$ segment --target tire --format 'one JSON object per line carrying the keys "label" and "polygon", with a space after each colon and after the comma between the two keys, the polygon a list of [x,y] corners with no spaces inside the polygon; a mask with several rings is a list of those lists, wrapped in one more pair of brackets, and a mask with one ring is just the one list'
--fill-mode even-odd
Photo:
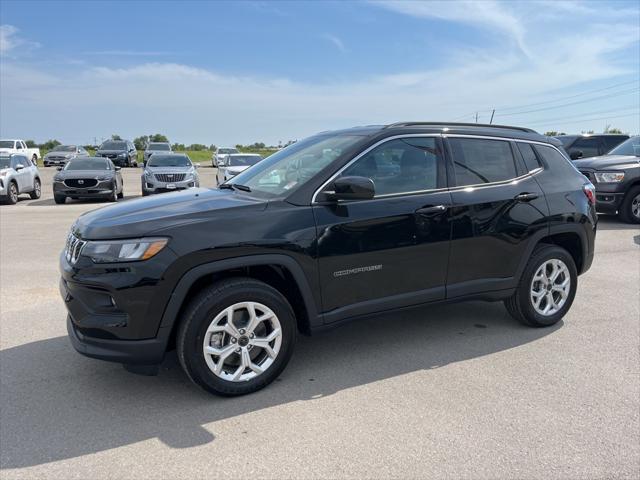
{"label": "tire", "polygon": [[124,188],[123,183],[121,189],[119,193],[117,193],[117,198],[119,199],[123,199],[124,197]]}
{"label": "tire", "polygon": [[640,184],[631,188],[627,193],[624,198],[619,210],[619,216],[621,220],[627,223],[636,224],[640,223]]}
{"label": "tire", "polygon": [[[201,291],[188,305],[181,318],[176,340],[178,358],[188,377],[206,391],[223,396],[234,396],[252,393],[266,386],[278,377],[286,366],[293,352],[297,333],[295,316],[290,305],[280,292],[265,283],[249,278],[232,278],[217,282]],[[249,338],[250,330],[244,331],[242,327],[249,327],[246,323],[248,311],[241,306],[249,303],[255,306],[255,311],[263,315],[271,312],[273,316],[255,325],[253,341]],[[227,325],[226,308],[235,307],[233,335],[227,330],[216,333],[206,332],[219,317]],[[204,340],[208,337],[209,344],[218,340],[219,352],[227,352],[220,373],[216,374],[214,370],[221,360],[221,356],[204,355]],[[276,329],[280,332],[279,337],[271,340],[268,349],[250,343],[276,336]],[[249,359],[251,367],[241,367],[242,358]],[[259,365],[265,368],[261,373],[254,370]]]}
{"label": "tire", "polygon": [[19,194],[17,185],[15,181],[11,181],[9,185],[7,194],[4,198],[3,196],[4,203],[6,203],[12,205],[16,204],[18,200],[18,196]]}
{"label": "tire", "polygon": [[112,202],[117,202],[118,198],[117,189],[117,184],[114,184],[113,187],[111,194],[110,198],[109,196],[109,201]]}
{"label": "tire", "polygon": [[33,192],[30,192],[30,198],[35,200],[40,198],[41,196],[41,184],[40,179],[36,178],[34,180]]}
{"label": "tire", "polygon": [[55,195],[54,193],[54,200],[56,204],[64,204],[66,201],[66,196],[62,195]]}
{"label": "tire", "polygon": [[[503,302],[509,313],[523,324],[533,327],[546,327],[554,325],[563,318],[573,303],[577,287],[577,270],[572,256],[564,249],[555,245],[540,244],[534,250],[525,268],[517,288],[513,295]],[[557,266],[559,261],[566,269],[553,282],[549,282],[547,274],[549,268],[554,268],[554,262]],[[533,299],[536,290],[540,299],[537,309]],[[570,284],[556,291],[567,277]],[[543,265],[547,266],[543,277],[535,275],[541,271]],[[547,305],[551,306],[548,313],[544,314],[539,311],[545,309]],[[551,287],[545,288],[545,282],[551,284]],[[556,300],[560,308],[554,308]],[[550,294],[553,298],[553,302],[550,301]]]}

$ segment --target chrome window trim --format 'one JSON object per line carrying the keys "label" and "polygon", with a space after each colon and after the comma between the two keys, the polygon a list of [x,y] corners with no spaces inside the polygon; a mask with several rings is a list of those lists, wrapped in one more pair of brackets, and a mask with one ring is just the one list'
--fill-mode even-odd
{"label": "chrome window trim", "polygon": [[[553,144],[540,141],[508,137],[501,137],[486,135],[456,134],[445,133],[415,134],[403,134],[385,138],[371,146],[359,154],[341,168],[317,189],[312,197],[311,205],[318,204],[317,200],[317,196],[324,188],[347,168],[356,161],[373,149],[391,140],[402,138],[431,137],[439,137],[443,139],[455,137],[456,138],[475,138],[496,140],[500,140],[510,142],[519,142],[546,146],[554,149],[575,169],[573,163],[568,159],[564,153]],[[392,194],[375,195],[372,200],[380,198],[387,198],[391,196],[397,196],[444,191],[458,191],[468,189],[486,188],[491,187],[500,186],[516,182],[516,183],[525,178],[534,176],[544,171],[544,167],[539,167],[524,174],[504,181],[486,183],[442,188]]]}

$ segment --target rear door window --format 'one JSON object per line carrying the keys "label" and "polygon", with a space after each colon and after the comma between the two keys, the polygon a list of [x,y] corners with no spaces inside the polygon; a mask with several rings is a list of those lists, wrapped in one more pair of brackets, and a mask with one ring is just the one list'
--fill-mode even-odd
{"label": "rear door window", "polygon": [[530,144],[526,143],[522,143],[518,142],[517,146],[523,158],[527,171],[530,172],[539,168],[542,166],[533,148]]}
{"label": "rear door window", "polygon": [[518,176],[515,161],[509,141],[488,139],[462,138],[451,137],[448,141],[452,151],[456,185],[461,186],[507,181]]}

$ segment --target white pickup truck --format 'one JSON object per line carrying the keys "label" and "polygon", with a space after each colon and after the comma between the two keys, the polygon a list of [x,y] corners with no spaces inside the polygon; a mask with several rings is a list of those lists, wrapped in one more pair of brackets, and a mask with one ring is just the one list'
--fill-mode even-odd
{"label": "white pickup truck", "polygon": [[0,156],[3,156],[11,154],[22,154],[26,156],[31,159],[35,163],[40,157],[40,152],[39,148],[28,148],[23,140],[19,139],[0,139]]}

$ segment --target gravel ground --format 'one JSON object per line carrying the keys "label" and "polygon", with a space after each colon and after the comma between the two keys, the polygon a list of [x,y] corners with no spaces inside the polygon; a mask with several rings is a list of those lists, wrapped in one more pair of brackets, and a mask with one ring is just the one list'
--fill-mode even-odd
{"label": "gravel ground", "polygon": [[[157,377],[134,376],[116,365],[82,357],[73,350],[66,337],[65,310],[57,289],[58,276],[57,257],[71,223],[80,214],[103,204],[77,201],[58,207],[50,196],[53,168],[43,169],[44,197],[36,201],[25,199],[15,206],[0,206],[0,414],[1,478],[293,478],[639,478],[640,472],[640,229],[601,217],[593,267],[581,278],[575,303],[563,322],[549,329],[530,329],[513,322],[501,304],[473,303],[434,307],[375,317],[311,338],[302,337],[290,365],[275,384],[256,394],[232,400],[211,396],[191,385],[170,354]],[[124,170],[126,199],[139,195],[139,169]],[[205,166],[200,170],[204,187],[214,185],[214,169]]]}

